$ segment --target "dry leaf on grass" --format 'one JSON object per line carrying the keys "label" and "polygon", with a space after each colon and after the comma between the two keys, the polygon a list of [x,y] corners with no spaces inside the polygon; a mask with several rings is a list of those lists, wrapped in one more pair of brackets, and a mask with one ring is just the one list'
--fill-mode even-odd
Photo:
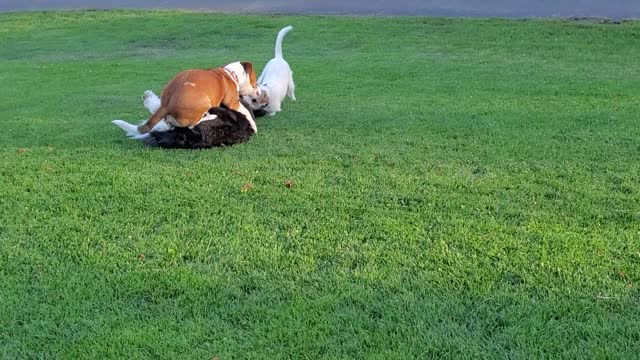
{"label": "dry leaf on grass", "polygon": [[295,184],[292,180],[288,180],[285,182],[285,186],[288,188],[292,188]]}
{"label": "dry leaf on grass", "polygon": [[242,187],[241,191],[243,192],[246,192],[250,190],[254,187],[252,183],[250,182],[246,184]]}

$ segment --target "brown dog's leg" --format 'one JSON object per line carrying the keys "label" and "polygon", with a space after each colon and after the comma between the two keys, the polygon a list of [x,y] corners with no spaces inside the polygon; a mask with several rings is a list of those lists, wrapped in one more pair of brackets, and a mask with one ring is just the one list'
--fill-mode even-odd
{"label": "brown dog's leg", "polygon": [[140,134],[144,134],[149,132],[153,127],[165,117],[166,117],[168,113],[166,108],[164,107],[160,107],[149,119],[145,124],[138,127],[138,131]]}

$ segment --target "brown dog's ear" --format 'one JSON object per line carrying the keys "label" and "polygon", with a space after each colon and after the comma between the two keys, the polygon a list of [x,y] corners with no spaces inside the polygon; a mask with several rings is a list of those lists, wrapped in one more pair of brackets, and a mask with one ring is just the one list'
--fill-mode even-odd
{"label": "brown dog's ear", "polygon": [[248,72],[254,72],[253,66],[252,63],[248,62],[241,62],[241,64],[247,73]]}
{"label": "brown dog's ear", "polygon": [[255,88],[257,85],[256,76],[252,63],[248,62],[240,62],[243,67],[245,71],[249,76],[250,81],[251,85]]}

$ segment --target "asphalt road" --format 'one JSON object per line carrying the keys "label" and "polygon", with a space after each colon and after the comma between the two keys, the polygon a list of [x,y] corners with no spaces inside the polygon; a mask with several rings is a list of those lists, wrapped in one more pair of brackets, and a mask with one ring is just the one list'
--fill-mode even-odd
{"label": "asphalt road", "polygon": [[34,0],[0,0],[0,11],[38,10],[49,9],[112,9],[116,8],[179,9],[208,10],[230,12],[297,14],[366,15],[456,16],[477,17],[508,17],[512,18],[533,17],[600,17],[616,19],[640,18],[640,0],[390,0],[271,0],[261,1],[239,0],[157,0]]}

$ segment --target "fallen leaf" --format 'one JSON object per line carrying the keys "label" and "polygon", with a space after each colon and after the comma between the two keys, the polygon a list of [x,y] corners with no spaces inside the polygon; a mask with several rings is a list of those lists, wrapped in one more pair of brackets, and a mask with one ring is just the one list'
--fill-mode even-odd
{"label": "fallen leaf", "polygon": [[288,188],[292,188],[295,184],[292,180],[288,180],[285,182],[285,186]]}
{"label": "fallen leaf", "polygon": [[242,187],[241,191],[243,192],[247,192],[248,191],[254,187],[252,183],[250,182],[246,184]]}

